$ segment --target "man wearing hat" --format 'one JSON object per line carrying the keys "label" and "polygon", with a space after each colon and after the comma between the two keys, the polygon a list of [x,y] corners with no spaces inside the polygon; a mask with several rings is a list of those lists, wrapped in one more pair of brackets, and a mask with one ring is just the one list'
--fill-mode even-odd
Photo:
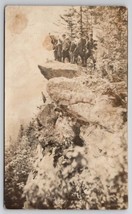
{"label": "man wearing hat", "polygon": [[70,45],[70,41],[67,37],[66,39],[66,35],[64,33],[62,36],[62,52],[63,62],[65,62],[66,57],[70,63],[70,56],[69,51]]}
{"label": "man wearing hat", "polygon": [[76,42],[75,38],[72,37],[70,41],[71,42],[70,45],[69,54],[70,52],[70,61],[71,63],[75,63],[75,58],[74,53],[77,46],[77,42]]}

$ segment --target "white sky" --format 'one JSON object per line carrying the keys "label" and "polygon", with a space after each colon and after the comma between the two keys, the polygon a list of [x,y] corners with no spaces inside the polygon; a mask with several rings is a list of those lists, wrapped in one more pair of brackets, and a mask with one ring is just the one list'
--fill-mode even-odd
{"label": "white sky", "polygon": [[49,33],[58,33],[59,36],[66,32],[66,28],[61,25],[57,27],[54,23],[58,23],[59,18],[60,14],[62,15],[70,6],[7,6],[5,13],[5,114],[5,128],[6,140],[9,136],[16,137],[20,124],[30,121],[36,111],[37,106],[41,105],[41,91],[45,91],[45,85],[46,81],[40,73],[38,68],[38,64],[43,65],[47,58],[53,59],[53,51],[49,51],[44,48],[43,44],[46,37]]}
{"label": "white sky", "polygon": [[[16,137],[20,124],[29,121],[33,115],[36,110],[37,106],[41,103],[41,91],[45,91],[45,85],[46,81],[40,73],[38,67],[37,69],[38,64],[43,65],[47,57],[53,58],[53,53],[48,51],[44,48],[43,43],[45,38],[49,33],[53,33],[59,29],[52,23],[56,23],[58,19],[60,13],[64,14],[63,13],[66,7],[38,6],[9,6],[6,8],[5,19],[5,111],[6,115],[5,120],[5,126],[6,140],[9,136]],[[17,22],[15,18],[16,16],[25,17],[21,23],[18,17]],[[60,29],[59,35],[64,33],[64,29]],[[26,21],[26,28],[25,25],[25,19]]]}

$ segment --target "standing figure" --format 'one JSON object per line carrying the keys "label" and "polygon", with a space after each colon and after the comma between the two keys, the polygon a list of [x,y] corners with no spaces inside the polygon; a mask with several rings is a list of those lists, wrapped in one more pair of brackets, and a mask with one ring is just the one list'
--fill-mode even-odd
{"label": "standing figure", "polygon": [[57,48],[56,46],[57,54],[57,60],[61,62],[62,60],[62,42],[60,38],[58,38],[57,45],[56,44]]}
{"label": "standing figure", "polygon": [[62,54],[63,62],[65,62],[66,57],[70,63],[70,56],[69,52],[70,46],[70,41],[67,37],[66,39],[66,35],[64,33],[62,36],[63,40],[62,41]]}
{"label": "standing figure", "polygon": [[75,62],[75,57],[74,52],[77,46],[76,41],[75,43],[75,38],[71,38],[70,49],[69,48],[70,57],[70,61],[73,65]]}
{"label": "standing figure", "polygon": [[57,52],[58,54],[58,49],[57,45],[58,41],[55,37],[56,36],[52,35],[49,34],[51,40],[52,46],[53,44],[54,55],[54,59],[57,60],[58,60],[58,55]]}
{"label": "standing figure", "polygon": [[83,67],[86,67],[86,55],[85,57],[86,49],[86,38],[80,34],[79,35],[79,40],[76,48],[74,52],[75,58],[77,63],[78,57],[82,58],[81,59],[81,62]]}

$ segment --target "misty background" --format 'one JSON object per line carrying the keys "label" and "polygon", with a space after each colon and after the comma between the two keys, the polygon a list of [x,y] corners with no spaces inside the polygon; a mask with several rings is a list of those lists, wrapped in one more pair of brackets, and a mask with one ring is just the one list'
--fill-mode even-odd
{"label": "misty background", "polygon": [[64,8],[60,7],[39,7],[34,6],[30,7],[18,6],[14,7],[8,6],[5,12],[5,136],[7,144],[10,136],[14,140],[17,135],[21,123],[25,124],[25,123],[29,122],[32,117],[36,112],[38,107],[42,102],[41,95],[41,91],[45,91],[45,81],[46,81],[40,73],[37,66],[38,64],[42,65],[47,59],[53,59],[53,50],[49,45],[49,41],[47,40],[48,43],[46,47],[46,39],[49,33],[56,33],[56,28],[58,33],[63,31],[63,27],[57,29],[57,27],[54,23],[58,20],[59,12],[63,13]]}

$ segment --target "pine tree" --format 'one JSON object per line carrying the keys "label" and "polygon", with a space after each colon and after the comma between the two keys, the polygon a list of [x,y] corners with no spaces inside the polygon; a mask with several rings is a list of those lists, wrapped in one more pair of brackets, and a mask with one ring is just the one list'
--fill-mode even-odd
{"label": "pine tree", "polygon": [[83,25],[84,23],[83,31],[85,36],[88,37],[89,37],[89,33],[91,32],[91,27],[92,27],[90,22],[91,18],[91,15],[88,7],[87,6],[83,6],[83,15],[84,13],[83,20]]}
{"label": "pine tree", "polygon": [[60,15],[61,21],[61,23],[66,25],[67,30],[66,34],[67,33],[70,38],[74,38],[75,36],[75,28],[76,22],[74,14],[75,16],[75,12],[74,7],[71,7],[69,10],[68,9],[64,15]]}
{"label": "pine tree", "polygon": [[[120,76],[127,74],[127,12],[126,8],[122,7],[112,7],[108,6],[110,7],[96,7],[93,11],[92,24],[93,30],[96,35],[96,37],[98,41],[98,47],[97,56],[99,68],[100,70],[100,66],[103,67],[105,63],[105,70],[108,72],[111,70],[116,75],[122,79],[123,77]],[[103,62],[104,60],[104,64],[101,65],[102,60]]]}

